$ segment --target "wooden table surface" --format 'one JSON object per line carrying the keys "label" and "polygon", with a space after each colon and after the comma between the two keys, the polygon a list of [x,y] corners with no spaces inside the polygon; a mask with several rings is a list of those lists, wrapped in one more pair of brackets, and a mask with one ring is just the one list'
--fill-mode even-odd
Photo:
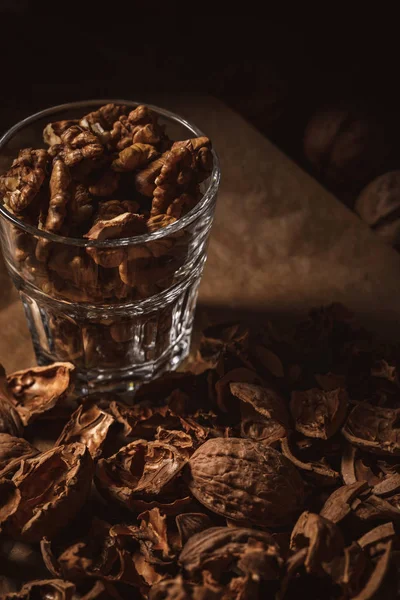
{"label": "wooden table surface", "polygon": [[[339,300],[357,313],[361,322],[394,337],[400,335],[400,255],[385,245],[352,213],[237,114],[211,97],[179,98],[152,98],[148,100],[178,112],[198,125],[212,140],[221,160],[222,180],[207,262],[199,296],[200,312],[227,319],[241,315],[256,321],[265,317],[291,319],[317,305]],[[0,360],[9,371],[27,367],[35,361],[21,305],[2,264],[0,270]]]}

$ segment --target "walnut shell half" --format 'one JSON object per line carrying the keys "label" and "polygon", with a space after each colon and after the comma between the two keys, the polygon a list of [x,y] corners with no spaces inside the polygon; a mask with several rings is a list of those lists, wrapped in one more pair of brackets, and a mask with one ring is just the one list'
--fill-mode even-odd
{"label": "walnut shell half", "polygon": [[7,510],[3,510],[1,503],[3,499],[2,493],[0,503],[0,511],[1,523],[3,530],[12,535],[30,542],[40,541],[43,536],[52,537],[67,525],[76,515],[85,501],[91,486],[93,470],[93,463],[88,449],[82,443],[75,443],[54,448],[36,457],[23,461],[19,470],[8,483],[7,494]]}

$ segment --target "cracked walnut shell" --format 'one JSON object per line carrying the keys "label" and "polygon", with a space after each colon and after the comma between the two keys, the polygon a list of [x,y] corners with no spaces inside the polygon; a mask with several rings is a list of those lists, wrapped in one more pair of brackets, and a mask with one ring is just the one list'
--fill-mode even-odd
{"label": "cracked walnut shell", "polygon": [[39,541],[44,536],[53,536],[69,523],[79,511],[85,501],[90,489],[93,469],[93,464],[89,451],[83,444],[75,443],[54,448],[35,457],[23,461],[20,468],[10,481],[2,480],[0,484],[3,488],[7,488],[7,505],[4,505],[5,495],[1,494],[0,508],[1,526],[3,530],[19,538],[33,542]]}

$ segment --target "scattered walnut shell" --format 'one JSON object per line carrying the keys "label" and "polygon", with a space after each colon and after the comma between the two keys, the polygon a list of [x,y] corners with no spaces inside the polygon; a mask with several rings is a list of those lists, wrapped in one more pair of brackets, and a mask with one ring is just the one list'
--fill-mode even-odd
{"label": "scattered walnut shell", "polygon": [[60,363],[62,362],[43,367],[36,367],[16,372],[7,377],[9,388],[13,397],[14,404],[22,422],[25,426],[31,423],[45,413],[53,409],[58,404],[62,402],[73,389],[73,375],[75,368],[71,363]]}
{"label": "scattered walnut shell", "polygon": [[[227,568],[238,577],[249,571],[256,579],[275,580],[279,578],[281,571],[282,561],[279,548],[272,536],[268,533],[250,529],[231,527],[212,527],[194,535],[188,540],[180,555],[179,560],[186,574],[192,579],[200,578],[202,572],[206,570],[210,572],[217,583],[223,583]],[[255,562],[252,564],[246,560],[253,549],[263,557],[262,570],[258,571]]]}
{"label": "scattered walnut shell", "polygon": [[113,417],[93,403],[82,404],[71,416],[70,419],[66,424],[55,445],[62,445],[67,443],[78,442],[85,444],[93,458],[97,458],[101,455],[102,447],[106,439],[108,432],[114,421]]}
{"label": "scattered walnut shell", "polygon": [[344,425],[342,431],[347,440],[354,445],[369,452],[386,455],[400,455],[400,409],[396,409],[384,408],[372,406],[366,403],[360,403],[353,408]]}
{"label": "scattered walnut shell", "polygon": [[[152,508],[151,502],[159,502],[158,496],[161,492],[164,498],[172,495],[171,501],[180,500],[178,490],[175,481],[188,459],[188,455],[174,446],[160,442],[148,442],[144,440],[137,440],[120,449],[116,454],[107,459],[101,459],[98,463],[95,482],[100,492],[110,499],[118,502],[131,510],[143,510]],[[164,500],[159,505],[166,504]]]}
{"label": "scattered walnut shell", "polygon": [[289,419],[284,400],[275,390],[246,383],[231,383],[230,386],[231,393],[242,401],[241,414],[242,412],[241,431],[242,436],[261,441],[265,444],[271,445],[283,438],[287,436],[289,427],[288,423]]}
{"label": "scattered walnut shell", "polygon": [[[57,447],[38,456],[24,461],[9,483],[9,497],[13,501],[8,503],[8,509],[1,525],[4,530],[18,538],[33,542],[38,541],[44,536],[53,536],[67,525],[75,516],[83,505],[90,489],[93,469],[92,460],[89,452],[83,444],[76,443]],[[4,509],[0,508],[0,515]]]}
{"label": "scattered walnut shell", "polygon": [[2,600],[35,600],[39,599],[60,600],[72,600],[75,596],[75,586],[73,583],[59,579],[51,579],[49,580],[38,580],[26,583],[22,587],[18,592],[2,595]]}
{"label": "scattered walnut shell", "polygon": [[12,436],[6,433],[0,433],[0,478],[4,476],[8,472],[17,470],[18,467],[21,461],[36,456],[39,452],[29,442],[22,438]]}
{"label": "scattered walnut shell", "polygon": [[332,522],[322,516],[305,511],[299,518],[292,531],[290,545],[292,551],[296,552],[305,547],[307,548],[307,553],[304,564],[305,568],[308,573],[313,573],[323,575],[323,563],[328,562],[341,553],[344,548],[344,540],[340,529]]}
{"label": "scattered walnut shell", "polygon": [[346,416],[348,403],[348,397],[345,389],[338,389],[330,391],[325,391],[315,388],[303,392],[299,391],[292,392],[290,407],[292,416],[295,421],[295,429],[307,436],[316,438],[327,439],[334,435],[342,424]]}

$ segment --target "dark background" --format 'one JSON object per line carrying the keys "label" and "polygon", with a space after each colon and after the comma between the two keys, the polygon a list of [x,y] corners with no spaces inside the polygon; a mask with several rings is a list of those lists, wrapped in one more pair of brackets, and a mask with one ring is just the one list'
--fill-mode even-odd
{"label": "dark background", "polygon": [[135,99],[145,98],[147,93],[206,93],[215,95],[236,109],[306,169],[312,170],[303,153],[303,136],[308,120],[323,105],[351,105],[380,115],[391,136],[397,131],[400,96],[396,15],[375,13],[370,19],[329,6],[320,13],[293,13],[290,6],[284,7],[285,17],[272,16],[270,6],[245,3],[236,10],[234,4],[166,3],[147,4],[116,2],[105,4],[89,2],[33,2],[29,0],[3,0],[0,4],[2,83],[0,129],[4,129],[21,117],[52,104],[92,97],[123,97]]}

